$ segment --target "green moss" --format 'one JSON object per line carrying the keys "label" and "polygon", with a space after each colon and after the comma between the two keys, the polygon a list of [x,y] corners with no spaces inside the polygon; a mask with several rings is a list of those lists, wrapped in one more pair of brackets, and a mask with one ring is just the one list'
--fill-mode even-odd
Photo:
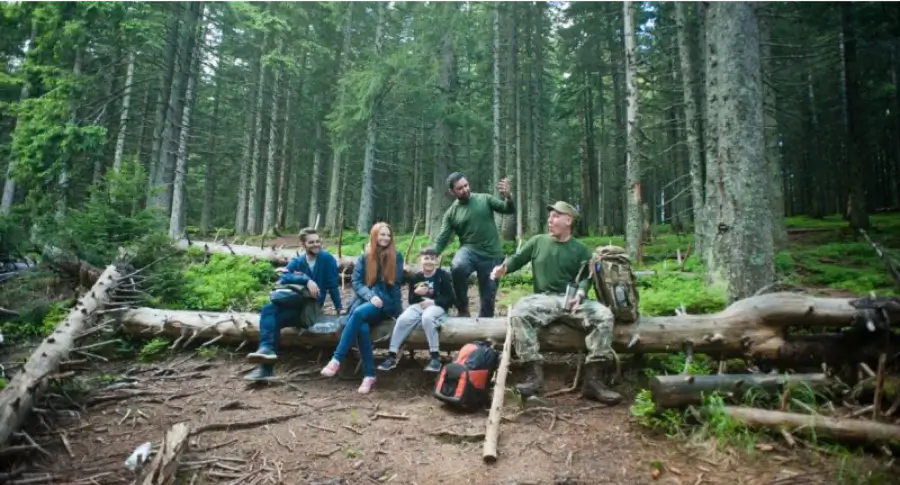
{"label": "green moss", "polygon": [[702,278],[682,277],[675,275],[656,275],[638,279],[639,284],[640,310],[642,315],[654,316],[667,315],[673,315],[676,308],[680,308],[683,303],[687,312],[695,314],[712,313],[725,309],[727,299],[724,291],[706,287]]}
{"label": "green moss", "polygon": [[191,264],[184,273],[184,292],[177,303],[186,308],[220,311],[228,310],[247,311],[258,310],[267,300],[269,291],[274,281],[273,267],[268,262],[262,261],[253,262],[250,258],[224,255],[213,255],[208,264],[198,263]]}

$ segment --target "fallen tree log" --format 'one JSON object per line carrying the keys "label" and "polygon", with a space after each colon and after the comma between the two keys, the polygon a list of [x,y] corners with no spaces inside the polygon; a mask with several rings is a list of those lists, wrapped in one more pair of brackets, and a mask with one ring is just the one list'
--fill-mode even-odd
{"label": "fallen tree log", "polygon": [[[612,345],[620,353],[680,352],[688,342],[695,353],[705,353],[723,357],[740,357],[789,362],[796,356],[783,354],[791,346],[786,345],[785,327],[792,325],[810,327],[839,327],[851,324],[858,310],[853,307],[850,299],[812,297],[791,293],[771,293],[737,301],[723,311],[714,314],[655,317],[644,316],[635,324],[615,325]],[[120,330],[128,334],[153,336],[159,334],[200,341],[216,338],[223,343],[257,342],[259,337],[259,315],[254,313],[226,313],[162,310],[147,308],[135,308],[122,313]],[[485,339],[503,342],[506,330],[504,318],[467,318],[451,317],[440,328],[440,342],[443,349],[456,349],[472,340]],[[302,334],[293,329],[283,330],[280,346],[285,347],[309,346],[328,347],[336,345],[340,338],[341,321],[335,316],[324,316],[311,330]],[[577,352],[585,349],[583,332],[561,322],[538,331],[542,350],[550,352]],[[378,346],[385,347],[392,328],[392,323],[386,322],[373,328],[373,338]],[[406,342],[408,348],[426,349],[428,344],[422,330],[415,330]]]}
{"label": "fallen tree log", "polygon": [[60,362],[66,359],[78,335],[85,330],[93,313],[104,305],[110,298],[110,291],[120,275],[116,267],[111,265],[104,270],[90,290],[80,298],[78,302],[65,319],[59,323],[53,333],[44,340],[31,355],[21,372],[17,373],[4,389],[0,393],[0,444],[6,443],[9,438],[20,426],[47,384],[47,377],[54,374]]}
{"label": "fallen tree log", "polygon": [[745,407],[724,406],[722,410],[724,414],[752,429],[770,428],[775,430],[784,429],[789,432],[829,438],[844,442],[863,443],[879,442],[900,443],[900,426],[874,421],[836,418],[819,415],[807,415]]}
{"label": "fallen tree log", "polygon": [[823,373],[815,374],[785,374],[777,375],[755,374],[728,374],[688,376],[684,375],[654,376],[649,379],[649,387],[653,401],[657,408],[676,408],[702,404],[703,396],[716,392],[740,399],[750,390],[760,390],[768,392],[780,392],[787,386],[805,385],[816,391],[824,391],[836,384]]}

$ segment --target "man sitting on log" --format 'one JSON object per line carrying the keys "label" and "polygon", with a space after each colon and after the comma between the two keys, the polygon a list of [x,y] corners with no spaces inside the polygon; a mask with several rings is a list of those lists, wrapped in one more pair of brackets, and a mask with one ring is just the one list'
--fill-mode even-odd
{"label": "man sitting on log", "polygon": [[451,263],[451,272],[458,316],[469,317],[468,280],[472,272],[476,272],[480,301],[479,317],[486,318],[493,317],[496,294],[496,285],[490,278],[490,270],[502,260],[503,256],[501,240],[494,218],[494,213],[507,214],[515,214],[515,207],[509,188],[509,181],[504,178],[498,182],[497,187],[502,199],[486,193],[472,193],[467,179],[462,173],[454,172],[447,179],[449,192],[456,199],[443,216],[441,227],[436,237],[434,247],[439,256],[452,239],[454,232],[459,238],[460,246]]}
{"label": "man sitting on log", "polygon": [[263,307],[260,317],[260,341],[258,350],[247,355],[247,362],[260,364],[255,371],[244,378],[253,381],[269,379],[274,376],[273,365],[277,360],[277,348],[281,329],[291,326],[307,328],[315,324],[317,317],[322,314],[326,293],[330,295],[337,315],[342,310],[342,303],[339,288],[338,264],[335,257],[322,248],[322,240],[314,228],[305,228],[300,231],[300,240],[306,250],[304,254],[292,259],[286,267],[276,268],[275,272],[281,274],[278,284],[279,288],[272,292],[272,301]]}
{"label": "man sitting on log", "polygon": [[543,358],[539,352],[538,330],[556,321],[587,332],[585,340],[587,350],[585,376],[582,391],[583,396],[610,405],[618,404],[622,399],[621,395],[607,388],[599,379],[599,364],[615,360],[611,346],[614,322],[613,312],[598,302],[586,299],[590,280],[587,276],[580,282],[576,281],[581,269],[593,257],[590,249],[572,236],[572,224],[578,214],[575,208],[568,203],[560,201],[548,207],[549,212],[548,223],[549,234],[536,235],[526,242],[517,253],[492,270],[491,278],[496,279],[519,269],[528,263],[532,264],[534,294],[519,299],[508,312],[514,333],[515,352],[521,362],[529,365],[527,378],[516,386],[523,398],[543,393]]}

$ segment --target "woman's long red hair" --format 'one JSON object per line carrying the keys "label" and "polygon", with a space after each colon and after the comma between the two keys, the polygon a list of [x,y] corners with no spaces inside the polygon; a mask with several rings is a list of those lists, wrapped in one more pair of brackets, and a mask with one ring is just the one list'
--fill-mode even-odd
{"label": "woman's long red hair", "polygon": [[[397,272],[397,255],[393,232],[389,224],[382,222],[374,224],[370,232],[365,278],[366,286],[370,287],[375,284],[378,274],[378,269],[381,268],[381,275],[386,284],[391,285],[395,284]],[[391,234],[391,242],[387,247],[383,248],[378,245],[378,235],[382,228],[387,228]]]}

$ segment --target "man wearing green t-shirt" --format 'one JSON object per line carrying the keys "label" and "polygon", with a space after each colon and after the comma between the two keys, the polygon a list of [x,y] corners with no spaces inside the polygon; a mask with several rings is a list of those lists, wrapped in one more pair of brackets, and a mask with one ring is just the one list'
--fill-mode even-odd
{"label": "man wearing green t-shirt", "polygon": [[[596,301],[586,299],[590,280],[585,274],[580,282],[576,281],[583,266],[590,261],[592,254],[589,248],[572,237],[572,224],[577,215],[576,209],[568,203],[560,201],[548,207],[548,233],[534,236],[513,256],[493,269],[491,278],[496,279],[519,269],[528,263],[532,264],[534,294],[519,299],[509,311],[510,321],[513,328],[515,349],[520,361],[530,365],[529,376],[516,387],[524,397],[540,394],[543,390],[543,371],[537,330],[557,321],[586,331],[585,378],[581,393],[586,397],[612,406],[621,402],[622,396],[606,387],[598,378],[598,364],[614,360],[614,354],[611,347],[614,322],[614,316],[610,310]],[[566,294],[568,285],[575,285],[575,294],[566,302]]]}
{"label": "man wearing green t-shirt", "polygon": [[498,182],[497,187],[502,199],[489,194],[471,192],[468,181],[462,173],[454,172],[447,179],[449,192],[456,199],[444,214],[441,226],[434,243],[435,252],[439,255],[451,241],[454,234],[459,237],[460,246],[451,263],[451,277],[453,285],[458,316],[469,317],[468,280],[473,270],[477,275],[480,302],[479,317],[486,318],[493,317],[496,292],[496,283],[490,279],[490,270],[503,260],[502,246],[499,233],[494,219],[494,213],[507,214],[514,214],[516,209],[509,188],[509,181],[504,178]]}

